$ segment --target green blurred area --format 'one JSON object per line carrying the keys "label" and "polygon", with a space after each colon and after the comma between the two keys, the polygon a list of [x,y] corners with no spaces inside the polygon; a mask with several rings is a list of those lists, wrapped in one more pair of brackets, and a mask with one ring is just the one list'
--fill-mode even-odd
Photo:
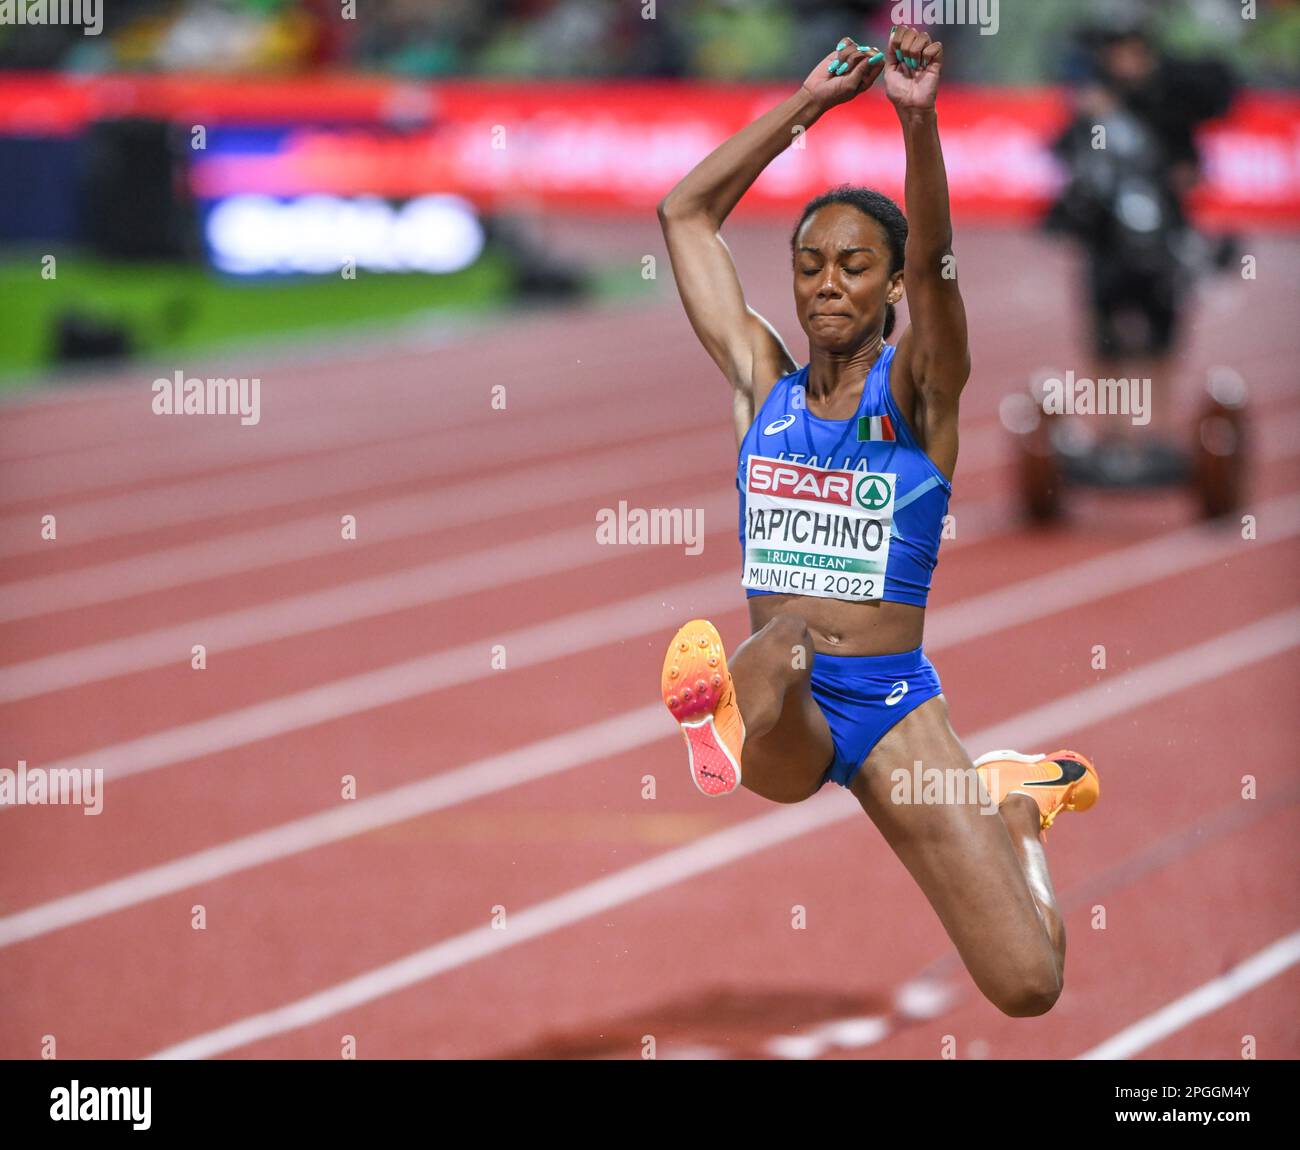
{"label": "green blurred area", "polygon": [[435,311],[442,315],[475,313],[500,306],[513,297],[515,272],[507,258],[489,250],[472,267],[450,275],[374,274],[359,270],[354,281],[337,276],[280,278],[252,281],[221,277],[200,266],[165,263],[118,263],[81,256],[74,252],[55,252],[55,278],[43,279],[41,254],[0,258],[0,369],[0,388],[22,386],[52,368],[58,317],[72,313],[127,330],[133,356],[204,350],[276,337],[344,332]]}
{"label": "green blurred area", "polygon": [[[416,320],[478,315],[525,305],[519,291],[519,269],[509,255],[490,246],[472,267],[449,275],[357,273],[355,281],[335,276],[273,277],[256,281],[220,276],[201,266],[166,263],[122,263],[56,251],[56,277],[46,280],[40,274],[45,253],[4,254],[0,264],[0,391],[38,384],[60,368],[54,356],[58,318],[69,314],[126,330],[130,342],[129,357],[150,357],[179,352],[208,352],[272,340],[373,333],[377,328]],[[581,293],[586,300],[615,304],[654,296],[655,284],[643,278],[639,261],[610,261],[586,268]]]}
{"label": "green blurred area", "polygon": [[265,75],[357,70],[412,77],[608,78],[667,77],[731,80],[799,81],[843,34],[883,38],[893,22],[924,26],[946,46],[945,76],[965,82],[1015,84],[1068,80],[1078,65],[1068,41],[1084,22],[1099,27],[1145,16],[1161,49],[1180,55],[1230,57],[1255,86],[1292,88],[1300,75],[1300,4],[1295,0],[788,0],[368,0],[352,6],[325,0],[121,0],[103,6],[104,35],[84,36],[78,27],[20,28],[0,24],[0,67],[50,68],[97,73],[120,71]]}

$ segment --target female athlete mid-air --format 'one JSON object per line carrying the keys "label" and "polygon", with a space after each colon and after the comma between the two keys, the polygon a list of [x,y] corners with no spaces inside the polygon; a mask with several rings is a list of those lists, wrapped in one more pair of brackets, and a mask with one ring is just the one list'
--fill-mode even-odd
{"label": "female athlete mid-air", "polygon": [[[922,649],[924,611],[958,453],[958,405],[970,368],[964,307],[953,268],[948,190],[935,113],[944,49],[921,30],[897,28],[883,53],[843,40],[794,94],[715,149],[664,198],[658,210],[682,302],[695,332],[731,385],[739,449],[740,535],[752,633],[728,661],[717,629],[701,618],[681,628],[668,648],[662,674],[662,697],[685,734],[693,780],[708,795],[728,794],[741,784],[777,803],[801,802],[831,779],[851,791],[927,896],[982,994],[1009,1016],[1039,1015],[1050,1009],[1062,990],[1065,940],[1043,849],[1046,830],[1062,811],[1086,811],[1100,794],[1096,770],[1084,756],[1065,749],[1041,756],[994,750],[973,763],[951,728],[938,674]],[[906,155],[905,216],[890,198],[864,187],[837,187],[807,204],[791,239],[795,305],[810,348],[801,368],[772,326],[747,306],[720,225],[769,162],[824,114],[867,90],[881,74],[900,123]],[[966,799],[937,802],[921,784],[936,772],[949,783],[967,782]],[[904,290],[911,322],[894,344],[887,343]]]}

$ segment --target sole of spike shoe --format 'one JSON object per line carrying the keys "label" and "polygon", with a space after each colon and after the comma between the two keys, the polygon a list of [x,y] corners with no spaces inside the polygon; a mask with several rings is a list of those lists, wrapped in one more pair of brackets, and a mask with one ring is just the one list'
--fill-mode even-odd
{"label": "sole of spike shoe", "polygon": [[665,655],[661,680],[662,699],[681,728],[687,744],[691,777],[698,790],[710,797],[731,793],[740,785],[741,772],[738,742],[743,742],[743,728],[736,705],[721,638],[708,620],[692,620],[677,631]]}

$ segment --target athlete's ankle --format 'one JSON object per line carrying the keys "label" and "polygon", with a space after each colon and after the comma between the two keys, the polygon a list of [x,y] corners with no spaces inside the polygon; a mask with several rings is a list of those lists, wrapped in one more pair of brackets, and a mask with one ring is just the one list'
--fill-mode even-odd
{"label": "athlete's ankle", "polygon": [[1041,831],[1042,812],[1038,804],[1031,796],[1020,791],[1012,791],[1004,797],[998,809],[1010,830],[1037,834]]}

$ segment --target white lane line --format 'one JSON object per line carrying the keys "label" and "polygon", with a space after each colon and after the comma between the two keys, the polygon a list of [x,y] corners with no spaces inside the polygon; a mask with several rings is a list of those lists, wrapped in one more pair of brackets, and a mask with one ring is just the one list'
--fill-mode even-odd
{"label": "white lane line", "polygon": [[[50,770],[103,769],[106,781],[143,773],[495,675],[483,653],[493,642],[507,645],[512,671],[652,632],[668,625],[665,603],[689,604],[693,614],[709,614],[735,607],[739,576],[719,574],[593,609],[338,680],[271,700],[43,764]],[[1271,501],[1258,510],[1263,537],[1245,544],[1238,535],[1189,526],[1082,564],[1033,579],[1035,598],[1017,594],[1017,585],[929,611],[927,648],[931,650],[1047,616],[1183,569],[1189,564],[1224,559],[1300,531],[1300,493]]]}
{"label": "white lane line", "polygon": [[[260,424],[248,429],[233,421],[207,420],[181,424],[150,414],[150,381],[132,385],[142,419],[159,430],[150,435],[133,437],[124,445],[120,434],[112,443],[20,459],[0,459],[0,509],[30,500],[83,497],[112,484],[173,484],[181,477],[227,468],[239,462],[266,463],[280,457],[360,444],[382,451],[395,440],[417,434],[462,434],[476,428],[486,431],[502,416],[485,404],[481,381],[486,374],[517,375],[522,367],[517,355],[490,354],[489,362],[441,379],[436,404],[429,402],[426,368],[413,368],[414,387],[395,388],[387,378],[380,387],[335,395],[326,407],[318,391],[326,380],[314,373],[308,387],[287,374],[265,380]],[[589,376],[565,378],[561,388],[536,379],[512,388],[509,411],[514,419],[533,420],[543,415],[584,418],[597,402],[610,402],[611,390],[602,384],[598,369],[616,370],[626,352],[613,348],[604,356],[583,355]],[[355,368],[339,375],[354,381]],[[141,425],[139,414],[126,430]],[[248,374],[224,371],[221,376]]]}
{"label": "white lane line", "polygon": [[1103,682],[1025,712],[1016,719],[990,727],[971,742],[993,746],[1013,746],[1026,740],[1020,725],[1027,722],[1033,729],[1058,731],[1078,729],[1093,714],[1102,713],[1117,693],[1125,695],[1120,710],[1127,710],[1214,679],[1300,646],[1300,608],[1292,608],[1143,665],[1132,673],[1122,675],[1117,682]]}
{"label": "white lane line", "polygon": [[0,948],[282,858],[395,824],[614,755],[633,750],[673,735],[671,717],[659,702],[507,751],[365,798],[274,826],[0,919]]}
{"label": "white lane line", "polygon": [[[43,541],[33,524],[40,524],[37,511],[10,513],[0,517],[0,555],[11,556],[67,545],[266,510],[330,496],[362,497],[366,489],[413,481],[452,480],[475,474],[473,459],[452,456],[445,433],[435,432],[375,450],[366,445],[336,452],[328,459],[293,460],[245,467],[226,475],[189,480],[163,487],[42,508],[59,516],[58,544]],[[580,420],[563,410],[526,421],[511,421],[494,442],[494,452],[520,462],[551,454],[559,443],[569,450],[604,448],[634,427],[640,437],[680,429],[681,413],[665,405],[638,408],[625,397],[617,396],[589,407]],[[451,437],[459,450],[468,441]]]}
{"label": "white lane line", "polygon": [[[663,477],[664,442],[654,442],[621,446],[584,458],[579,468],[569,460],[517,468],[455,484],[439,483],[434,489],[400,497],[349,504],[347,511],[357,517],[358,531],[356,542],[341,542],[339,514],[313,515],[192,543],[148,551],[131,557],[0,585],[0,623],[102,603],[337,552],[340,547],[359,548],[481,521],[485,503],[493,504],[497,514],[539,511],[598,492],[634,490],[637,483]],[[680,446],[682,463],[669,478],[688,478],[717,470],[711,464],[691,467],[719,442],[716,431],[674,434],[674,450]]]}
{"label": "white lane line", "polygon": [[891,1020],[886,1016],[861,1016],[834,1019],[824,1022],[796,1035],[778,1035],[767,1040],[763,1048],[775,1057],[797,1060],[815,1059],[833,1049],[859,1049],[882,1042],[891,1033]]}
{"label": "white lane line", "polygon": [[[412,476],[380,477],[382,485],[408,478],[436,483],[433,492],[340,507],[357,516],[357,543],[369,543],[440,529],[446,526],[497,518],[578,498],[598,482],[633,492],[636,484],[719,474],[718,464],[676,466],[664,473],[664,443],[630,443],[581,460],[535,464],[453,485],[419,467]],[[151,591],[269,567],[332,552],[339,548],[339,516],[310,515],[263,528],[225,534],[213,539],[148,550],[132,557],[0,584],[0,623],[107,602]],[[993,468],[1005,461],[993,429],[962,444],[972,459],[962,470],[963,479]],[[671,450],[686,460],[705,460],[719,441],[717,430],[681,431]],[[376,514],[392,518],[390,524],[373,526]],[[616,473],[619,459],[625,460],[623,477]],[[654,460],[639,474],[641,459]],[[400,514],[412,517],[408,525],[398,521]]]}
{"label": "white lane line", "polygon": [[[592,336],[583,344],[585,365],[614,374],[626,365],[628,351],[663,351],[647,333],[644,303],[604,306],[596,324],[584,324],[590,312],[520,314],[511,320],[511,341],[484,339],[476,334],[483,322],[468,315],[444,317],[435,326],[426,315],[333,339],[318,335],[310,341],[260,341],[256,347],[245,344],[192,357],[185,366],[186,376],[249,376],[274,371],[276,393],[285,395],[286,414],[354,406],[352,396],[363,395],[362,403],[412,404],[430,401],[430,356],[437,351],[442,367],[455,355],[455,370],[440,372],[437,394],[466,380],[465,395],[484,378],[506,378],[537,369],[533,333],[546,340],[557,323],[564,325],[571,344],[575,325]],[[61,432],[61,443],[2,456],[3,461],[43,457],[95,448],[108,441],[134,449],[157,434],[124,436],[141,426],[130,410],[142,381],[175,374],[175,357],[138,360],[121,369],[62,372],[62,381],[46,380],[39,390],[0,393],[0,437],[31,438],[33,432]],[[601,386],[582,382],[583,390],[562,395],[573,398]],[[42,420],[46,426],[20,427],[24,420]],[[554,392],[554,379],[542,378],[541,387]],[[630,312],[624,323],[618,311],[625,308]]]}
{"label": "white lane line", "polygon": [[[337,515],[316,515],[193,543],[150,550],[128,558],[0,584],[0,623],[98,604],[332,553],[340,546]],[[350,509],[364,526],[353,546],[358,547],[478,520],[480,496],[493,493],[494,505],[516,511],[546,508],[599,489],[597,485],[630,490],[629,476],[662,471],[662,444],[617,448],[585,460],[580,473],[567,463],[543,465],[452,487],[440,485],[437,503],[429,493],[359,504]],[[1300,411],[1265,424],[1260,456],[1266,463],[1300,454]],[[973,443],[964,442],[959,476],[964,480],[1000,466],[1000,448],[993,434],[983,434]],[[717,442],[716,431],[685,433],[678,449],[681,460],[698,460]],[[674,479],[713,470],[711,465],[695,472],[686,464],[674,472]],[[959,499],[954,505],[963,518],[970,506]]]}
{"label": "white lane line", "polygon": [[[593,567],[629,556],[625,548],[597,544],[594,517],[591,525],[531,537],[402,570],[343,583],[325,589],[83,647],[0,668],[0,704],[12,703],[54,691],[77,687],[164,666],[186,666],[192,643],[203,643],[210,658],[256,645],[465,596],[467,589],[479,592],[517,584],[520,580]],[[735,530],[734,497],[716,496],[702,506],[705,539]]]}
{"label": "white lane line", "polygon": [[[0,513],[35,500],[86,499],[110,485],[173,485],[180,479],[229,470],[233,465],[260,466],[288,456],[315,455],[344,448],[365,447],[381,452],[415,435],[461,435],[476,428],[486,432],[499,415],[466,388],[452,398],[440,393],[437,408],[421,406],[410,421],[394,417],[395,396],[389,393],[360,402],[340,403],[322,410],[318,401],[307,400],[303,412],[279,402],[263,404],[262,420],[254,429],[219,421],[203,421],[148,438],[148,450],[124,450],[121,443],[21,460],[0,460]],[[534,421],[543,416],[583,419],[601,402],[609,403],[611,394],[585,379],[577,391],[558,397],[540,385],[512,397],[510,410],[514,418]],[[999,424],[995,410],[965,422],[962,436],[985,434]],[[149,397],[149,384],[141,384],[140,396]],[[166,427],[168,417],[149,416]],[[437,414],[439,422],[429,422],[429,414]],[[587,369],[596,366],[587,358]]]}
{"label": "white lane line", "polygon": [[[710,603],[735,607],[740,575],[735,571],[705,577],[513,631],[335,680],[322,685],[45,764],[50,769],[103,769],[105,780],[120,779],[376,709],[491,676],[499,676],[570,655],[671,628],[681,612],[672,604]],[[493,643],[504,644],[509,652],[509,671],[492,670],[488,656]],[[0,812],[20,808],[0,806]]]}
{"label": "white lane line", "polygon": [[[485,402],[482,380],[489,376],[511,378],[527,368],[527,355],[497,343],[455,372],[440,373],[435,404],[429,385],[427,357],[411,355],[358,389],[356,365],[287,366],[267,377],[265,364],[236,371],[230,363],[215,374],[225,378],[261,373],[261,422],[251,429],[230,420],[178,421],[152,414],[151,384],[158,377],[172,378],[175,371],[134,370],[121,386],[120,402],[94,419],[94,427],[110,433],[109,441],[23,456],[0,455],[0,485],[5,503],[75,494],[68,481],[82,480],[88,489],[127,482],[174,482],[178,476],[252,456],[264,457],[321,450],[361,440],[379,447],[391,434],[486,428],[501,417]],[[526,419],[563,410],[580,417],[584,406],[609,397],[608,374],[623,364],[627,351],[612,345],[607,353],[589,349],[583,356],[589,375],[564,377],[561,387],[536,377],[510,390],[510,413]],[[56,479],[63,487],[40,485],[45,475]],[[204,378],[208,374],[187,368],[186,376]],[[0,417],[0,434],[12,430]],[[345,385],[329,393],[333,383]]]}
{"label": "white lane line", "polygon": [[[224,846],[146,869],[113,881],[0,919],[0,947],[231,873],[374,828],[483,795],[486,781],[508,789],[523,776],[500,772],[501,761],[513,764],[520,753],[529,759],[528,777],[540,777],[662,738],[654,726],[656,714],[661,725],[666,722],[658,703],[624,713],[610,722],[587,728],[588,738],[580,744],[586,756],[575,761],[569,757],[564,735],[544,740],[517,751],[492,756],[392,791],[234,840]],[[1184,680],[1180,654],[1156,661],[1138,680],[1101,684],[1069,696],[1102,711],[1115,691],[1123,690],[1135,706],[1143,683],[1157,685],[1149,670],[1156,667],[1176,684],[1191,685],[1201,679]],[[1052,710],[1060,705],[1053,702],[1028,713],[1028,721],[1047,731],[1068,729],[1078,724],[1075,715]],[[994,736],[974,740],[987,745],[1014,745],[1027,739],[1018,722],[993,729]],[[989,613],[987,620],[988,634],[1004,628],[1005,621]],[[394,820],[389,794],[402,795]],[[969,611],[978,616],[985,614],[960,603],[949,611]],[[1272,640],[1300,641],[1279,631]],[[624,722],[635,735],[629,736],[616,725]],[[729,597],[734,596],[734,587],[720,588]],[[641,740],[632,744],[619,741],[628,737]],[[932,655],[941,647],[930,645]]]}
{"label": "white lane line", "polygon": [[[511,341],[474,338],[480,322],[469,316],[447,317],[433,325],[427,315],[394,325],[378,325],[368,334],[333,339],[320,335],[310,341],[261,341],[186,358],[185,375],[205,378],[260,375],[286,418],[316,412],[326,405],[334,412],[382,402],[399,411],[450,391],[453,400],[469,396],[484,378],[509,378],[537,368],[531,333],[567,321],[570,330],[581,317],[540,314],[512,319]],[[110,443],[133,450],[160,437],[158,433],[128,434],[159,425],[150,408],[152,397],[146,386],[144,405],[136,403],[142,383],[175,373],[177,357],[136,360],[121,369],[63,372],[60,380],[46,380],[39,390],[0,393],[0,436],[23,441],[24,452],[6,452],[2,461],[69,455]],[[564,392],[562,399],[601,389],[599,369],[615,372],[626,363],[628,351],[648,350],[652,341],[635,342],[646,330],[644,306],[639,304],[626,323],[610,313],[593,329],[593,337],[584,347],[584,361],[597,367],[595,382],[581,381],[582,391]],[[440,367],[436,389],[430,387],[431,363]],[[555,393],[554,379],[541,379],[542,389]],[[36,443],[46,438],[57,432],[59,443]],[[451,355],[456,355],[455,370],[445,370]]]}
{"label": "white lane line", "polygon": [[[510,931],[475,928],[270,1011],[253,1015],[159,1051],[150,1057],[180,1059],[210,1057],[320,1021],[577,922],[822,827],[859,816],[859,807],[825,790],[806,802],[751,819],[544,901],[512,916]],[[1300,645],[1300,608],[1278,613],[1134,670],[1111,690],[1084,689],[970,735],[967,741],[983,746],[1008,745],[1007,735],[1013,732],[1017,745],[1036,745],[1058,738],[1068,729],[1074,742],[1082,730],[1156,698],[1170,696]],[[1070,726],[1059,725],[1061,717],[1069,716]]]}
{"label": "white lane line", "polygon": [[[240,347],[196,357],[186,366],[186,376],[247,376],[274,370],[277,392],[287,397],[280,409],[297,420],[300,410],[315,414],[325,402],[332,411],[374,405],[373,375],[380,373],[379,400],[391,405],[429,400],[429,355],[437,350],[442,362],[455,364],[440,382],[440,389],[454,389],[459,381],[505,378],[536,370],[533,332],[545,340],[556,323],[565,325],[570,344],[577,324],[584,365],[599,381],[601,372],[620,374],[630,350],[661,353],[664,333],[679,314],[675,297],[652,301],[665,318],[648,324],[644,301],[604,306],[591,324],[591,312],[524,314],[512,327],[513,340],[503,343],[475,334],[480,322],[467,316],[455,317],[432,328],[426,316],[333,340],[319,335],[308,343],[298,340]],[[81,436],[66,446],[40,448],[22,454],[0,453],[0,463],[93,451],[109,440],[119,449],[125,444],[132,450],[167,433],[124,436],[141,425],[129,411],[143,381],[174,374],[177,365],[160,360],[139,360],[124,368],[73,373],[79,381],[71,384],[46,381],[39,391],[0,394],[0,439],[25,417],[42,418],[53,408],[94,405],[94,411],[52,411],[74,432],[95,431],[92,440]],[[1020,316],[1008,323],[1005,311],[991,316],[980,337],[995,343],[1001,335],[1025,331],[1026,321]],[[587,398],[598,385],[585,379],[559,397],[564,400]],[[364,403],[352,403],[357,378],[368,376]],[[549,393],[556,392],[554,378],[540,378],[541,387]],[[996,403],[980,417],[993,417]],[[1048,326],[1046,319],[1028,326]]]}
{"label": "white lane line", "polygon": [[[340,584],[323,590],[275,600],[254,606],[0,667],[0,704],[14,703],[54,691],[83,686],[170,665],[187,668],[191,645],[203,642],[209,657],[463,596],[468,588],[478,592],[508,586],[529,578],[582,569],[628,556],[625,548],[597,545],[593,524],[520,540],[440,561]],[[735,495],[715,495],[698,509],[703,512],[704,539],[735,532]],[[948,542],[947,551],[980,541],[985,533],[969,524],[960,537]]]}
{"label": "white lane line", "polygon": [[[493,412],[449,412],[443,402],[435,411],[440,421],[432,422],[428,417],[404,421],[376,406],[372,396],[364,406],[331,412],[329,417],[312,420],[276,412],[285,423],[272,422],[272,412],[263,410],[263,421],[255,429],[232,422],[222,435],[190,436],[173,424],[172,433],[146,451],[124,451],[120,444],[108,445],[91,452],[75,452],[71,461],[31,461],[0,463],[1,510],[11,514],[12,508],[37,500],[87,499],[111,486],[175,484],[178,480],[199,477],[222,478],[237,466],[253,467],[300,457],[315,458],[320,467],[329,469],[332,455],[345,448],[384,452],[417,436],[462,436],[472,428],[487,432]],[[517,417],[530,419],[567,410],[540,395],[527,409],[521,401],[510,409]],[[591,398],[573,404],[578,413]]]}
{"label": "white lane line", "polygon": [[1081,593],[1089,600],[1123,592],[1132,587],[1182,573],[1193,565],[1251,555],[1250,547],[1289,540],[1300,534],[1300,492],[1272,499],[1254,508],[1260,535],[1248,543],[1232,524],[1222,530],[1197,524],[1036,576],[928,613],[925,635],[953,644],[988,633],[987,616],[995,618],[999,629],[1043,618],[1077,602]]}
{"label": "white lane line", "polygon": [[1082,1060],[1110,1060],[1127,1059],[1237,999],[1300,963],[1300,930],[1280,939],[1228,971],[1126,1028],[1092,1049],[1075,1057]]}

